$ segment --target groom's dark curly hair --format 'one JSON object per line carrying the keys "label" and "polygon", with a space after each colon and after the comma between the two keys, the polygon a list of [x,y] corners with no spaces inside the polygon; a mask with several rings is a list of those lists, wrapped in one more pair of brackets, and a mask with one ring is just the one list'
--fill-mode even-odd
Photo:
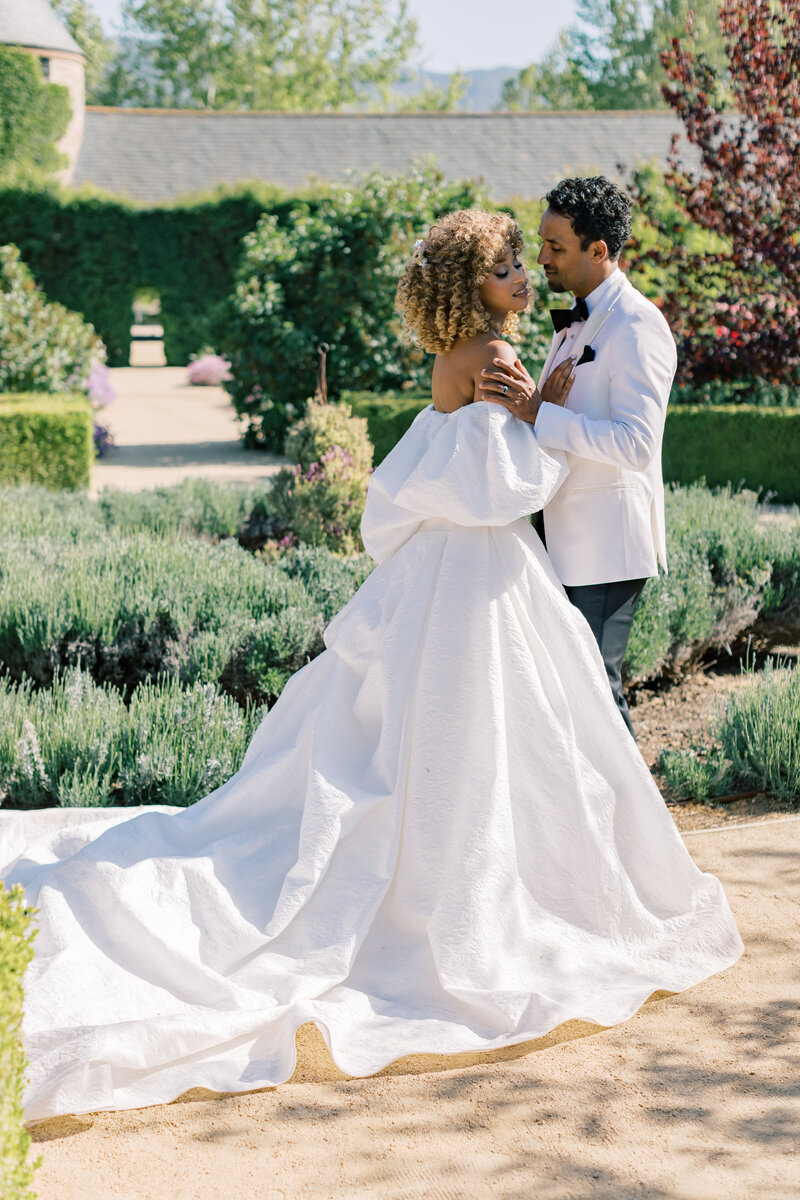
{"label": "groom's dark curly hair", "polygon": [[584,251],[595,241],[601,240],[606,243],[610,259],[617,259],[631,235],[631,201],[627,193],[604,176],[580,178],[573,177],[562,180],[546,195],[546,202],[552,211],[569,219]]}

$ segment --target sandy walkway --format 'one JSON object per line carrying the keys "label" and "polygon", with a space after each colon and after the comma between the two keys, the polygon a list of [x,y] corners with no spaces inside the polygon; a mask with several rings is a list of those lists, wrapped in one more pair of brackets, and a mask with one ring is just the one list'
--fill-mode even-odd
{"label": "sandy walkway", "polygon": [[193,387],[186,382],[186,369],[178,367],[137,366],[113,369],[109,374],[118,396],[102,414],[102,421],[110,427],[117,444],[92,467],[91,494],[109,486],[129,491],[175,484],[190,476],[204,476],[222,483],[263,481],[278,470],[283,461],[276,456],[243,448],[237,423],[228,396],[221,387]]}
{"label": "sandy walkway", "polygon": [[192,1092],[172,1104],[123,1113],[51,1120],[32,1130],[44,1161],[35,1186],[41,1200],[160,1200],[479,1200],[789,1200],[800,1195],[800,815],[752,825],[688,832],[687,843],[700,866],[720,874],[748,949],[739,965],[684,994],[653,999],[627,1024],[603,1030],[573,1022],[540,1041],[489,1056],[405,1059],[377,1078],[348,1080],[334,1069],[315,1030],[300,1030],[298,1070],[290,1084],[237,1096]]}

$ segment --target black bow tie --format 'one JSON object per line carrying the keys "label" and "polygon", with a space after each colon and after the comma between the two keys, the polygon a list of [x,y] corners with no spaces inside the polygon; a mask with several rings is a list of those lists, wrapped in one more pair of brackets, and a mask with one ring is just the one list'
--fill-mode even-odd
{"label": "black bow tie", "polygon": [[587,321],[589,313],[585,299],[581,298],[577,298],[574,307],[569,310],[562,309],[558,310],[550,310],[550,314],[552,319],[555,332],[558,333],[567,328],[574,322],[579,321]]}

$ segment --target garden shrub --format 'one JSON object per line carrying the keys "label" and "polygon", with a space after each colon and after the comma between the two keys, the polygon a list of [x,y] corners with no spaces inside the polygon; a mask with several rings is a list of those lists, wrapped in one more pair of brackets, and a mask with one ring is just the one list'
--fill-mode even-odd
{"label": "garden shrub", "polygon": [[689,487],[668,489],[666,496],[668,571],[648,581],[636,611],[625,661],[626,676],[632,683],[664,676],[677,676],[698,662],[707,652],[729,649],[744,632],[752,628],[761,613],[795,619],[793,586],[800,572],[800,530],[759,526],[757,497],[752,493],[733,494],[729,488],[716,493],[698,484]]}
{"label": "garden shrub", "polygon": [[192,355],[217,342],[233,284],[243,236],[254,229],[264,210],[280,214],[290,206],[277,189],[268,185],[248,184],[178,201],[153,209],[140,208],[122,197],[106,195],[86,188],[76,191],[51,187],[45,190],[14,188],[0,189],[0,227],[7,238],[19,246],[36,279],[50,297],[85,315],[103,339],[112,366],[126,365],[129,361],[132,308],[137,287],[149,287],[159,294],[167,363],[184,366]]}
{"label": "garden shrub", "polygon": [[52,301],[58,301],[90,322],[106,346],[111,366],[126,365],[129,359],[133,301],[138,280],[135,209],[122,198],[70,192],[53,187],[43,190],[8,188],[0,191],[0,226],[6,238],[17,246],[36,281]]}
{"label": "garden shrub", "polygon": [[280,567],[286,576],[301,582],[320,611],[324,625],[328,623],[346,604],[374,568],[374,562],[366,553],[354,554],[342,557],[321,546],[299,546],[288,550],[281,558]]}
{"label": "garden shrub", "polygon": [[230,365],[225,359],[210,350],[190,359],[187,369],[187,379],[190,384],[196,386],[219,386],[228,378]]}
{"label": "garden shrub", "polygon": [[679,796],[700,800],[711,799],[737,791],[754,790],[764,791],[779,801],[800,802],[800,669],[796,666],[789,668],[769,661],[760,675],[747,668],[752,678],[746,687],[728,698],[721,713],[711,724],[712,747],[705,749],[663,753],[659,762],[670,789]]}
{"label": "garden shrub", "polygon": [[355,471],[367,476],[372,466],[373,448],[368,435],[367,422],[362,417],[354,416],[351,406],[345,402],[324,404],[309,400],[304,416],[290,428],[284,444],[283,453],[289,460],[307,470],[331,448],[337,446],[350,455]]}
{"label": "garden shrub", "polygon": [[94,364],[105,360],[105,349],[94,328],[61,304],[48,301],[37,285],[29,269],[21,260],[19,250],[13,245],[0,246],[0,392],[88,393],[88,380]]}
{"label": "garden shrub", "polygon": [[[113,531],[86,541],[48,537],[6,540],[0,547],[0,664],[11,678],[47,688],[66,667],[82,666],[97,683],[109,683],[127,697],[139,683],[165,676],[187,683],[218,683],[241,701],[273,701],[281,689],[275,685],[321,649],[321,631],[330,609],[302,580],[301,571],[263,562],[230,540],[214,545],[190,539],[163,538],[147,533],[124,535]],[[316,591],[342,597],[360,572],[332,556],[317,559]]]}
{"label": "garden shrub", "polygon": [[300,465],[284,469],[276,476],[270,496],[270,506],[278,521],[290,531],[290,537],[308,545],[323,545],[346,554],[361,548],[360,525],[366,498],[367,476],[356,469],[352,456],[339,446],[333,446],[306,470]]}
{"label": "garden shrub", "polygon": [[671,405],[701,405],[722,407],[733,404],[771,408],[800,408],[800,383],[790,383],[755,377],[747,377],[739,379],[711,379],[698,383],[675,384],[669,400]]}
{"label": "garden shrub", "polygon": [[320,342],[330,344],[326,376],[331,399],[337,399],[343,387],[379,390],[398,386],[410,379],[427,386],[431,363],[429,356],[404,341],[394,306],[395,287],[416,236],[444,212],[478,203],[480,197],[471,184],[446,184],[440,175],[428,169],[394,179],[375,174],[360,183],[330,187],[311,210],[307,203],[297,201],[280,223],[275,214],[266,214],[245,240],[226,334],[218,348],[232,364],[232,380],[227,386],[236,409],[244,422],[247,443],[280,450],[290,421],[313,390]]}
{"label": "garden shrub", "polygon": [[319,403],[312,400],[308,404],[305,416],[288,432],[284,448],[284,454],[297,464],[282,470],[275,479],[269,499],[270,508],[277,522],[286,529],[291,538],[310,545],[325,545],[333,550],[349,553],[361,547],[360,524],[372,461],[372,446],[367,435],[367,423],[363,418],[353,415],[349,405]]}
{"label": "garden shrub", "polygon": [[21,541],[38,537],[54,537],[58,539],[76,541],[97,536],[104,531],[105,525],[100,508],[85,492],[63,490],[55,491],[32,485],[0,487],[0,510],[2,514],[4,539]]}
{"label": "garden shrub", "polygon": [[29,682],[14,684],[0,678],[0,790],[5,808],[76,807],[153,804],[189,805],[225,781],[239,768],[250,739],[262,714],[254,708],[245,710],[210,683],[183,688],[175,679],[148,681],[134,689],[128,707],[115,687],[96,685],[87,673],[75,668],[56,678],[50,688],[33,689]]}
{"label": "garden shrub", "polygon": [[272,213],[280,223],[292,205],[281,190],[269,184],[253,182],[232,187],[221,187],[207,194],[185,197],[159,207],[140,210],[134,217],[136,283],[151,287],[159,294],[166,360],[170,365],[183,365],[210,345],[218,349],[227,323],[229,299],[234,289],[236,271],[242,252],[242,238],[253,230],[264,212]]}
{"label": "garden shrub", "polygon": [[678,406],[669,408],[664,436],[663,463],[665,480],[687,484],[703,478],[711,486],[741,484],[754,490],[762,489],[780,503],[800,503],[800,408],[770,408],[738,404],[720,407]]}
{"label": "garden shrub", "polygon": [[[289,674],[320,651],[324,626],[346,604],[374,566],[366,554],[342,556],[321,545],[300,545],[267,557],[249,554],[232,537],[250,509],[249,490],[194,481],[155,496],[113,494],[98,501],[28,488],[6,489],[0,496],[7,519],[6,537],[0,547],[0,667],[11,677],[45,689],[68,667],[81,665],[98,684],[110,683],[128,698],[139,683],[167,676],[185,685],[211,682],[243,703],[273,702]],[[628,679],[636,683],[682,673],[709,652],[733,647],[737,638],[758,626],[761,635],[779,645],[800,628],[800,534],[797,529],[760,524],[758,499],[752,494],[713,493],[700,485],[667,491],[670,572],[647,583],[634,621],[626,664]],[[257,492],[257,505],[270,503]]]}
{"label": "garden shrub", "polygon": [[94,455],[93,424],[91,410],[86,400],[79,395],[0,395],[0,484],[31,483],[54,489],[88,488]]}
{"label": "garden shrub", "polygon": [[131,532],[147,530],[164,534],[172,533],[216,539],[235,538],[250,519],[254,506],[260,502],[267,503],[271,484],[233,485],[222,484],[203,478],[188,478],[175,485],[131,493],[105,488],[98,497],[98,506],[108,528]]}
{"label": "garden shrub", "polygon": [[127,805],[164,804],[187,806],[202,798],[224,782],[239,769],[248,745],[264,712],[252,707],[244,710],[233,700],[221,694],[213,683],[196,684],[185,690],[174,679],[156,683],[146,682],[134,691],[123,725],[119,777],[121,802]]}
{"label": "garden shrub", "polygon": [[41,1160],[28,1161],[30,1138],[24,1128],[22,1102],[25,1062],[21,1039],[23,1008],[23,980],[26,969],[33,956],[33,942],[36,931],[32,924],[33,910],[25,906],[23,889],[17,886],[8,891],[0,882],[0,1194],[4,1200],[35,1200],[35,1194],[31,1189],[34,1173]]}

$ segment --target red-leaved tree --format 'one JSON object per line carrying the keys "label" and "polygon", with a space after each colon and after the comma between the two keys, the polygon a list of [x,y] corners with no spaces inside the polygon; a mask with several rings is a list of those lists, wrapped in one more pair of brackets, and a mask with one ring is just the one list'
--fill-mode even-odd
{"label": "red-leaved tree", "polygon": [[[721,0],[720,23],[729,66],[732,107],[723,113],[712,100],[719,92],[715,69],[692,49],[691,22],[685,39],[675,39],[661,57],[668,78],[662,92],[683,123],[687,139],[699,150],[702,169],[695,175],[681,163],[679,136],[674,138],[665,180],[678,208],[668,215],[655,199],[644,171],[634,177],[634,193],[648,218],[662,236],[654,248],[633,247],[632,265],[668,280],[663,306],[680,346],[679,381],[698,383],[711,379],[760,378],[776,382],[800,379],[800,0]],[[699,252],[685,235],[687,222],[723,239],[714,252]]]}

